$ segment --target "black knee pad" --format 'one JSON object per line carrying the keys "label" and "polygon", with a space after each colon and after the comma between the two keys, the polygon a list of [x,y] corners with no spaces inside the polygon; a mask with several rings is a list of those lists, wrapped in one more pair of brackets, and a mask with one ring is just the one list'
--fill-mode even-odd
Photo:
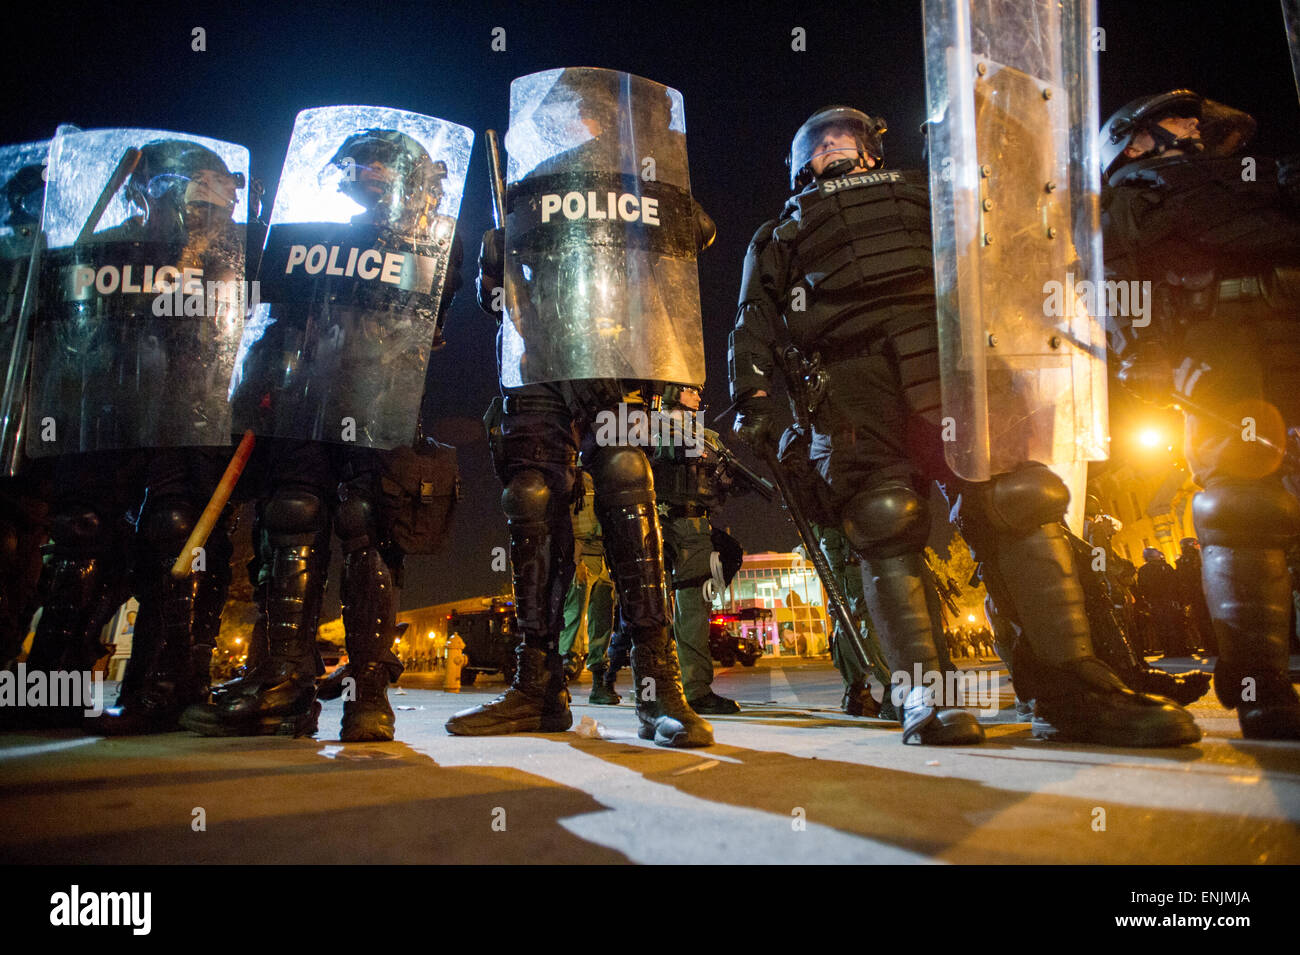
{"label": "black knee pad", "polygon": [[1069,490],[1058,476],[1043,465],[1036,464],[1015,471],[994,476],[990,481],[965,485],[962,489],[962,515],[968,521],[973,519],[984,524],[996,534],[1025,535],[1046,524],[1059,522],[1065,515],[1069,502]]}
{"label": "black knee pad", "polygon": [[262,516],[262,525],[272,546],[303,546],[315,543],[320,533],[328,527],[328,516],[324,503],[319,495],[309,488],[299,486],[279,487],[265,506]]}
{"label": "black knee pad", "polygon": [[625,446],[598,447],[593,455],[590,468],[595,488],[595,495],[602,508],[606,508],[642,504],[653,504],[655,500],[653,476],[649,461],[644,453],[637,448]]}
{"label": "black knee pad", "polygon": [[841,517],[845,536],[862,557],[873,559],[882,559],[922,551],[930,533],[928,501],[906,482],[893,481],[859,493],[842,508]]}
{"label": "black knee pad", "polygon": [[166,498],[154,501],[147,500],[137,529],[146,545],[153,549],[178,551],[185,544],[197,521],[198,515],[194,506],[184,499],[174,498]]}
{"label": "black knee pad", "polygon": [[345,554],[367,547],[378,546],[380,539],[378,517],[373,503],[368,496],[359,493],[350,486],[335,510],[335,529],[342,544],[342,549]]}
{"label": "black knee pad", "polygon": [[54,553],[71,556],[92,556],[100,554],[109,548],[111,543],[111,531],[108,523],[99,512],[89,506],[78,506],[58,510],[53,514],[51,522],[51,540]]}
{"label": "black knee pad", "polygon": [[537,470],[523,470],[515,473],[510,479],[502,493],[502,509],[509,523],[513,524],[530,523],[543,523],[547,521],[551,495],[543,475]]}
{"label": "black knee pad", "polygon": [[1279,484],[1242,482],[1214,484],[1197,494],[1193,503],[1193,520],[1202,545],[1274,549],[1291,547],[1300,531],[1300,503]]}

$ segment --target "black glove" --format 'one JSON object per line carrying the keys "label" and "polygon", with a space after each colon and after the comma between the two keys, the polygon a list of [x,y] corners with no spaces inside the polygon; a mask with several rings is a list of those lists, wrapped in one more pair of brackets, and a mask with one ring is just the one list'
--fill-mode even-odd
{"label": "black glove", "polygon": [[476,279],[479,307],[501,319],[500,301],[494,302],[495,290],[504,285],[504,271],[505,255],[504,230],[494,228],[486,231],[482,239],[479,256],[479,273]]}
{"label": "black glove", "polygon": [[733,424],[733,434],[758,455],[765,458],[769,454],[775,452],[777,444],[776,409],[775,403],[770,396],[751,396],[741,400],[738,404],[736,417]]}
{"label": "black glove", "polygon": [[1173,394],[1175,385],[1173,365],[1164,350],[1154,345],[1146,345],[1123,359],[1118,374],[1119,381],[1140,399],[1161,407],[1170,407],[1174,402]]}

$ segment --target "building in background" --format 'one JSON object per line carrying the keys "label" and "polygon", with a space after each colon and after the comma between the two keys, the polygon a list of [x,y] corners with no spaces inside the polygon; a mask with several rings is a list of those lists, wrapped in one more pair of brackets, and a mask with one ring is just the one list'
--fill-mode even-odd
{"label": "building in background", "polygon": [[737,620],[741,638],[754,634],[769,654],[818,655],[828,653],[827,600],[814,566],[798,553],[764,552],[744,555],[742,566],[727,589],[714,602],[714,609],[730,615],[751,608],[768,609],[772,614],[756,620]]}

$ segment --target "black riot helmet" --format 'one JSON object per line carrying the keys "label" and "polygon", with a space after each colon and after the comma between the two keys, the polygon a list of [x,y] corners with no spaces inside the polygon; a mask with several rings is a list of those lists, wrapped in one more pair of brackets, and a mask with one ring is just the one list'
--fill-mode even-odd
{"label": "black riot helmet", "polygon": [[1203,147],[1199,141],[1180,140],[1158,125],[1159,121],[1172,116],[1201,118],[1204,99],[1191,90],[1177,89],[1165,93],[1145,96],[1131,101],[1115,112],[1102,127],[1100,146],[1103,176],[1109,176],[1137,135],[1144,131],[1150,133],[1156,142],[1154,149],[1146,155],[1158,155],[1172,148],[1180,148],[1190,152],[1200,151]]}
{"label": "black riot helmet", "polygon": [[4,224],[15,229],[33,226],[39,222],[42,210],[45,183],[42,164],[34,163],[23,166],[3,185],[8,211]]}
{"label": "black riot helmet", "polygon": [[878,165],[884,160],[880,136],[888,130],[885,121],[848,106],[832,105],[819,110],[810,116],[795,134],[787,161],[792,191],[800,189],[814,178],[811,163],[817,152],[817,143],[828,127],[837,126],[852,134],[858,146],[857,163],[847,157],[830,164],[823,170],[822,177],[843,175],[857,165],[868,166],[868,156]]}
{"label": "black riot helmet", "polygon": [[141,223],[153,236],[171,238],[230,222],[237,199],[237,190],[245,186],[245,178],[243,172],[231,173],[223,159],[211,149],[193,141],[173,139],[152,141],[140,148],[140,156],[127,184],[128,201],[138,210]]}
{"label": "black riot helmet", "polygon": [[448,174],[445,162],[432,160],[424,147],[411,136],[396,130],[368,129],[349,136],[330,160],[325,170],[339,177],[338,189],[367,210],[364,219],[373,224],[391,227],[403,232],[426,232],[443,194],[442,182]]}
{"label": "black riot helmet", "polygon": [[[1191,90],[1178,89],[1135,99],[1114,113],[1101,128],[1100,145],[1103,176],[1108,179],[1128,162],[1159,156],[1171,149],[1179,149],[1187,153],[1204,153],[1217,157],[1232,155],[1253,137],[1257,123],[1248,113],[1203,97]],[[1179,138],[1158,124],[1167,117],[1190,117],[1200,121],[1196,137]],[[1128,161],[1122,153],[1143,130],[1155,140],[1154,148],[1142,156]]]}
{"label": "black riot helmet", "polygon": [[1159,549],[1152,546],[1144,547],[1143,554],[1144,562],[1149,563],[1155,562],[1160,563],[1165,562],[1164,554]]}

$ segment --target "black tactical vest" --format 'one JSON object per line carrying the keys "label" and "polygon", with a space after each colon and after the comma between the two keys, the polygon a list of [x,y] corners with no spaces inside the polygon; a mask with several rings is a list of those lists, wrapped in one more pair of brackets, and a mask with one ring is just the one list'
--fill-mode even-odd
{"label": "black tactical vest", "polygon": [[[915,172],[880,170],[816,182],[790,200],[773,238],[789,245],[793,251],[789,291],[784,309],[793,342],[802,347],[824,347],[828,344],[861,345],[881,318],[880,308],[892,304],[911,304],[933,298],[933,271],[929,195],[923,176]],[[793,297],[801,286],[807,298],[802,312]]]}
{"label": "black tactical vest", "polygon": [[688,457],[680,447],[656,452],[651,459],[657,503],[672,507],[695,506],[706,508],[721,503],[717,475],[719,463],[716,454],[707,448],[700,448],[701,454]]}

